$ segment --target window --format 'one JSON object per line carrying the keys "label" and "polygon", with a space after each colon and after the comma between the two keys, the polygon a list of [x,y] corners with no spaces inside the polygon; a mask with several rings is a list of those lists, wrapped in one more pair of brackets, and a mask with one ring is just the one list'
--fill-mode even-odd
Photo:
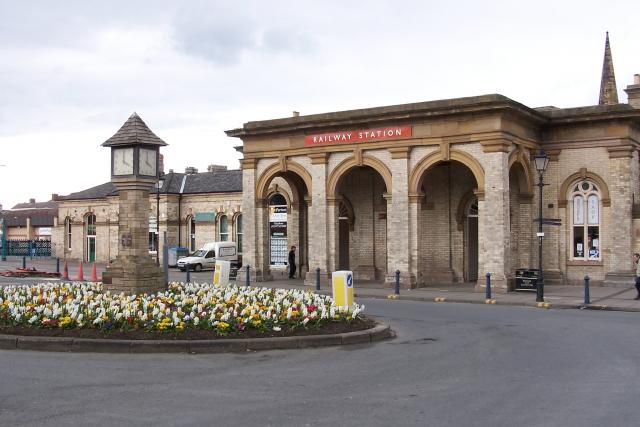
{"label": "window", "polygon": [[571,230],[572,248],[571,258],[581,260],[600,260],[601,239],[600,230],[600,197],[598,188],[591,181],[581,181],[573,187],[571,198],[572,202],[572,225]]}
{"label": "window", "polygon": [[242,253],[242,215],[237,215],[236,220],[236,229],[235,227],[236,233],[236,239],[238,251],[240,253]]}
{"label": "window", "polygon": [[228,241],[229,239],[228,224],[228,220],[226,215],[221,215],[219,221],[219,240],[222,241]]}
{"label": "window", "polygon": [[67,245],[67,249],[71,250],[72,246],[72,225],[71,218],[67,217],[66,219],[65,217],[65,229]]}
{"label": "window", "polygon": [[196,230],[196,224],[195,220],[192,216],[189,221],[189,247],[190,251],[194,251],[196,243],[195,244]]}
{"label": "window", "polygon": [[89,236],[95,236],[96,234],[96,216],[93,214],[88,214],[86,218],[86,235]]}

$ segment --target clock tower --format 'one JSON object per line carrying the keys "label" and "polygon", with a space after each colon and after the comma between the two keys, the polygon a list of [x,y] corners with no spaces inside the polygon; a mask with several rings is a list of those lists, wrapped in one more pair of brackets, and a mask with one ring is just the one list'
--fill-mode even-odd
{"label": "clock tower", "polygon": [[159,147],[168,145],[153,133],[135,112],[115,134],[101,145],[111,148],[111,180],[118,190],[119,198],[118,241],[119,248],[117,257],[107,268],[107,272],[103,277],[104,291],[132,294],[153,293],[166,287],[163,273],[148,252],[150,202],[149,193],[158,181]]}

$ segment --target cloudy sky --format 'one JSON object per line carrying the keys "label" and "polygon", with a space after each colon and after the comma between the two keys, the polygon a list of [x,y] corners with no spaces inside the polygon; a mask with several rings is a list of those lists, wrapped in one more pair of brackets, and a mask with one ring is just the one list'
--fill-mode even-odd
{"label": "cloudy sky", "polygon": [[189,165],[205,171],[208,164],[223,164],[238,169],[239,154],[232,148],[240,141],[225,136],[224,130],[240,127],[245,121],[289,117],[294,110],[308,114],[494,93],[499,93],[532,107],[551,105],[567,107],[597,104],[605,37],[609,30],[620,101],[626,102],[625,88],[640,71],[640,1],[449,1],[224,1],[142,1],[0,0],[0,166],[0,202],[6,209],[31,198],[46,202],[52,193],[67,194],[109,181],[109,152],[99,145],[115,133],[135,110],[158,136],[170,145],[164,148],[165,168],[181,171]]}

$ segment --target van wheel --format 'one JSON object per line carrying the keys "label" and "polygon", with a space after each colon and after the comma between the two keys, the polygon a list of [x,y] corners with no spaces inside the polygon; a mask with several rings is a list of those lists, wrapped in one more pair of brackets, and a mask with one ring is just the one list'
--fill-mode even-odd
{"label": "van wheel", "polygon": [[201,264],[196,264],[194,268],[195,271],[198,272],[202,271],[202,267]]}

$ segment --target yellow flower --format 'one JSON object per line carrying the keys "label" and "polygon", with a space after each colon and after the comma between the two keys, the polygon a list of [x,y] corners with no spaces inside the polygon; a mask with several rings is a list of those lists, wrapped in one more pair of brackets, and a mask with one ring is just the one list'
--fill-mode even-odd
{"label": "yellow flower", "polygon": [[259,327],[262,323],[262,321],[260,320],[255,320],[251,322],[254,327]]}
{"label": "yellow flower", "polygon": [[220,329],[225,329],[229,328],[230,325],[227,323],[223,321],[221,322],[219,322],[217,326]]}

